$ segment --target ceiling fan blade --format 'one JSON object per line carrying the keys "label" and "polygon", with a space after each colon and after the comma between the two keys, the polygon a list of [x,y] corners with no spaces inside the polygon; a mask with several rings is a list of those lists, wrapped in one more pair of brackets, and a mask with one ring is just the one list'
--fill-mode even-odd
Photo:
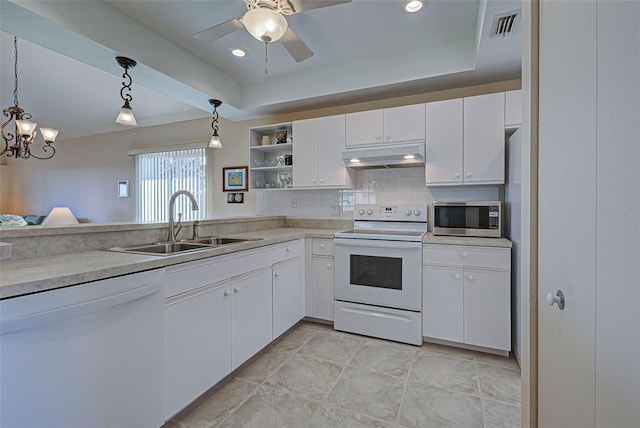
{"label": "ceiling fan blade", "polygon": [[305,60],[313,56],[313,52],[298,36],[291,28],[288,28],[283,37],[279,40],[283,45],[296,62],[300,62]]}
{"label": "ceiling fan blade", "polygon": [[351,0],[287,0],[292,9],[294,13],[320,8],[332,6],[351,2]]}
{"label": "ceiling fan blade", "polygon": [[195,34],[194,33],[194,37],[202,41],[211,42],[219,39],[234,31],[244,27],[242,23],[240,18],[235,18],[220,24],[214,26]]}

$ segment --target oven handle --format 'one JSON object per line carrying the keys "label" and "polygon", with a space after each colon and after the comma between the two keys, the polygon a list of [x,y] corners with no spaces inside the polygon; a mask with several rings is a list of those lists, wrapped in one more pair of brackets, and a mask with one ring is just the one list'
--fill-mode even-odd
{"label": "oven handle", "polygon": [[335,238],[334,238],[334,246],[347,246],[352,248],[355,247],[384,248],[413,249],[419,250],[423,247],[421,242],[407,241],[372,240],[364,239]]}
{"label": "oven handle", "polygon": [[382,318],[389,319],[404,321],[411,319],[406,316],[393,314],[377,311],[371,310],[367,310],[352,308],[343,308],[342,311],[356,314],[360,315],[364,315]]}

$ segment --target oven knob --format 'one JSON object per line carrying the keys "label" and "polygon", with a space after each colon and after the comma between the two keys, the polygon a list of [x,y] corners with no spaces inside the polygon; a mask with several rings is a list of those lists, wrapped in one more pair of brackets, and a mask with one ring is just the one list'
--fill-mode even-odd
{"label": "oven knob", "polygon": [[419,209],[415,209],[414,211],[414,215],[417,216],[418,216],[422,213],[421,212]]}
{"label": "oven knob", "polygon": [[405,212],[406,217],[407,216],[410,216],[412,213],[413,212],[409,209],[408,208]]}
{"label": "oven knob", "polygon": [[368,214],[366,215],[371,215],[373,214],[373,210],[372,209],[368,209],[366,213]]}
{"label": "oven knob", "polygon": [[359,209],[358,213],[360,214],[358,215],[364,215],[365,211],[364,209]]}

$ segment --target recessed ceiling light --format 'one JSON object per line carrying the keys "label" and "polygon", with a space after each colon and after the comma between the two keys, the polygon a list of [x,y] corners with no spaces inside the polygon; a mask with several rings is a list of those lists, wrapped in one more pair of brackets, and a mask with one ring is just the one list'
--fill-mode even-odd
{"label": "recessed ceiling light", "polygon": [[405,10],[410,13],[413,13],[418,11],[422,8],[423,4],[424,3],[420,0],[409,0],[405,2]]}
{"label": "recessed ceiling light", "polygon": [[360,162],[360,160],[355,158],[351,159],[350,160],[351,163],[356,163]]}
{"label": "recessed ceiling light", "polygon": [[230,49],[231,54],[237,57],[243,57],[247,55],[247,51],[245,49],[238,47],[234,47]]}
{"label": "recessed ceiling light", "polygon": [[407,154],[409,155],[405,155],[404,158],[405,159],[415,159],[415,155],[411,154]]}

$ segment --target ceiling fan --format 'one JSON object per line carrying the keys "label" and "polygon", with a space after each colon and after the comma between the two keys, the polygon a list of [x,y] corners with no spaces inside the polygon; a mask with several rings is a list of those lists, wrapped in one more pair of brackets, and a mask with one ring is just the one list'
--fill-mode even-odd
{"label": "ceiling fan", "polygon": [[206,29],[193,36],[199,40],[211,42],[221,38],[234,31],[244,27],[256,39],[268,44],[279,40],[296,62],[301,62],[313,56],[313,52],[288,25],[285,15],[290,15],[314,9],[352,2],[350,0],[243,0],[248,10],[242,17],[238,17]]}

